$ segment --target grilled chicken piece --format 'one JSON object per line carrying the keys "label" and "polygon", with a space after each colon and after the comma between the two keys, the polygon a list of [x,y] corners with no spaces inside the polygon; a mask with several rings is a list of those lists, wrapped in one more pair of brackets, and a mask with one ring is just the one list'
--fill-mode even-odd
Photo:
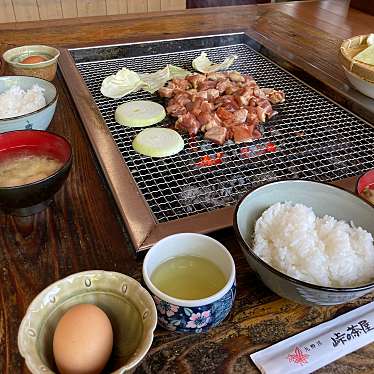
{"label": "grilled chicken piece", "polygon": [[206,80],[202,82],[200,81],[198,84],[198,90],[204,91],[210,89],[215,89],[216,87],[217,82],[216,81]]}
{"label": "grilled chicken piece", "polygon": [[254,96],[254,88],[252,87],[244,87],[236,92],[235,94],[235,98],[239,105],[244,106],[248,105],[250,101]]}
{"label": "grilled chicken piece", "polygon": [[174,87],[184,91],[190,88],[190,82],[187,80],[183,78],[174,78],[171,82]]}
{"label": "grilled chicken piece", "polygon": [[180,104],[176,103],[172,104],[169,104],[166,108],[166,112],[170,115],[176,117],[187,113],[187,111],[186,107]]}
{"label": "grilled chicken piece", "polygon": [[222,122],[216,114],[210,113],[211,114],[205,113],[201,113],[198,118],[199,122],[203,125],[202,126],[200,130],[203,132],[207,131],[213,127],[221,127],[223,126]]}
{"label": "grilled chicken piece", "polygon": [[197,88],[199,83],[202,82],[204,82],[206,80],[206,76],[201,74],[193,74],[191,75],[190,75],[185,78],[192,86],[192,87],[196,89]]}
{"label": "grilled chicken piece", "polygon": [[253,139],[258,139],[262,137],[262,135],[260,131],[256,128],[254,128],[252,136]]}
{"label": "grilled chicken piece", "polygon": [[172,97],[174,93],[174,89],[166,86],[165,87],[161,87],[158,91],[159,95],[162,97],[170,98]]}
{"label": "grilled chicken piece", "polygon": [[226,139],[227,130],[225,127],[215,126],[206,131],[204,135],[204,138],[213,142],[220,145],[223,145]]}
{"label": "grilled chicken piece", "polygon": [[201,126],[200,122],[197,119],[193,114],[189,113],[179,116],[178,120],[176,121],[175,128],[189,133],[190,136],[195,136],[198,132]]}
{"label": "grilled chicken piece", "polygon": [[256,107],[254,106],[247,106],[246,108],[248,111],[246,123],[247,122],[250,126],[254,125],[255,126],[259,124],[259,119]]}
{"label": "grilled chicken piece", "polygon": [[281,90],[277,90],[270,88],[262,88],[262,90],[271,103],[275,105],[275,104],[282,103],[285,101],[285,93]]}
{"label": "grilled chicken piece", "polygon": [[201,105],[200,107],[202,112],[209,112],[213,111],[214,107],[215,106],[211,103],[207,101],[204,101]]}
{"label": "grilled chicken piece", "polygon": [[253,140],[253,134],[254,126],[248,126],[245,124],[241,124],[243,125],[239,125],[231,127],[232,132],[235,143],[239,143],[248,142]]}
{"label": "grilled chicken piece", "polygon": [[229,79],[220,79],[217,83],[215,88],[219,91],[220,94],[223,94],[228,87],[232,86],[232,84]]}
{"label": "grilled chicken piece", "polygon": [[191,98],[188,92],[180,92],[176,94],[175,95],[168,103],[173,102],[177,103],[181,105],[185,105],[190,102],[191,102]]}
{"label": "grilled chicken piece", "polygon": [[223,107],[219,107],[216,112],[217,115],[221,121],[225,123],[226,122],[232,122],[233,120],[233,114],[224,108]]}
{"label": "grilled chicken piece", "polygon": [[220,96],[220,92],[216,89],[215,89],[211,88],[213,89],[208,89],[207,91],[208,97],[208,101],[212,101]]}
{"label": "grilled chicken piece", "polygon": [[233,118],[234,122],[239,123],[244,123],[246,121],[248,113],[248,110],[243,108],[238,110],[233,113]]}
{"label": "grilled chicken piece", "polygon": [[235,71],[230,71],[228,75],[230,80],[234,82],[244,82],[245,80],[245,79],[239,72]]}
{"label": "grilled chicken piece", "polygon": [[271,117],[273,112],[271,104],[267,99],[257,99],[257,107],[256,107],[259,120],[261,121],[259,122],[265,122],[266,118],[266,116]]}
{"label": "grilled chicken piece", "polygon": [[205,129],[205,125],[206,125],[213,120],[213,115],[209,112],[201,112],[197,117],[197,119],[200,123],[202,126],[201,131],[204,131]]}
{"label": "grilled chicken piece", "polygon": [[207,74],[207,79],[215,81],[219,80],[223,80],[227,78],[227,73],[221,72],[212,72]]}

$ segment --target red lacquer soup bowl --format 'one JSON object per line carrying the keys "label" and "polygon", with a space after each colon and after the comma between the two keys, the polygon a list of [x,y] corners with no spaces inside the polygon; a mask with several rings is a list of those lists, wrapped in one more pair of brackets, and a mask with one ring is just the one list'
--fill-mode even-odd
{"label": "red lacquer soup bowl", "polygon": [[[61,188],[69,173],[72,162],[72,150],[70,144],[65,138],[47,131],[29,130],[19,130],[0,134],[0,208],[6,213],[14,215],[25,216],[34,214],[46,208],[51,202],[55,193]],[[28,158],[28,167],[34,168],[40,158],[55,162],[55,169],[49,174],[33,181],[28,180],[27,182],[15,185],[9,185],[8,175],[12,178],[18,173],[24,174],[24,169],[20,168],[11,170],[11,174],[4,174],[9,172],[9,165],[15,161],[19,162],[22,157]]]}
{"label": "red lacquer soup bowl", "polygon": [[358,180],[356,188],[356,192],[363,198],[369,202],[374,205],[374,199],[373,201],[374,191],[374,169],[372,169],[361,176]]}

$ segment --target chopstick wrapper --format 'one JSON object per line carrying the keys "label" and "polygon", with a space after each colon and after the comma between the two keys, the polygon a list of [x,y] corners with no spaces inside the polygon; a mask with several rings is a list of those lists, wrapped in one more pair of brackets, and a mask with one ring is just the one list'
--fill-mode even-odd
{"label": "chopstick wrapper", "polygon": [[334,319],[314,327],[255,353],[250,356],[253,361],[262,373],[273,374],[290,374],[295,373],[299,374],[310,373],[374,341],[374,301],[368,304],[351,311]]}

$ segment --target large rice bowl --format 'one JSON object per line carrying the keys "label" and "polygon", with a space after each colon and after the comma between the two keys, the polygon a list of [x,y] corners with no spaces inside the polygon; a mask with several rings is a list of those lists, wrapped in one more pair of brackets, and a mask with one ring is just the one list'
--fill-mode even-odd
{"label": "large rice bowl", "polygon": [[287,202],[274,204],[265,211],[255,224],[254,245],[253,251],[267,263],[276,269],[294,278],[316,285],[332,287],[353,287],[369,283],[374,277],[374,249],[372,235],[363,229],[343,221],[339,221],[330,216],[316,217],[312,209],[302,204],[292,204]]}

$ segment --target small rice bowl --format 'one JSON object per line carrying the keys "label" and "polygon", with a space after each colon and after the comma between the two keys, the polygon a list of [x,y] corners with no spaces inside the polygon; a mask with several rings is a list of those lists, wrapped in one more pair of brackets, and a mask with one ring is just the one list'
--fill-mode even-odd
{"label": "small rice bowl", "polygon": [[13,86],[7,90],[0,94],[0,119],[10,118],[30,113],[42,108],[46,105],[46,100],[43,94],[44,89],[35,83],[30,89],[24,90],[18,85]]}
{"label": "small rice bowl", "polygon": [[253,251],[267,263],[279,271],[299,280],[317,285],[331,287],[353,287],[369,283],[374,277],[374,248],[372,234],[361,228],[327,215],[321,218],[316,216],[312,209],[302,204],[293,204],[289,202],[284,203],[277,203],[268,208],[257,221],[255,226]]}

